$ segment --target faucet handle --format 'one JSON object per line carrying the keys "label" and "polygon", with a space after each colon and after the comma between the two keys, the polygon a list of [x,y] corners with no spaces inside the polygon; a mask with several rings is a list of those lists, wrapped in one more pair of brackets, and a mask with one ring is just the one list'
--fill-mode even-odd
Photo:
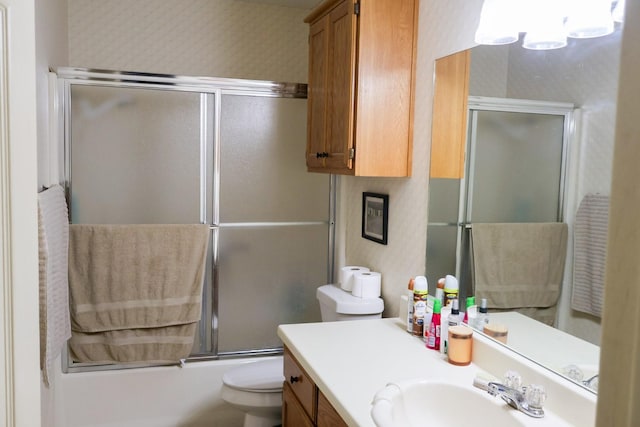
{"label": "faucet handle", "polygon": [[516,371],[512,370],[508,370],[504,375],[503,381],[506,386],[519,391],[522,389],[522,378],[520,374]]}
{"label": "faucet handle", "polygon": [[525,399],[531,408],[542,408],[547,396],[544,387],[541,385],[532,384],[527,386],[525,392]]}

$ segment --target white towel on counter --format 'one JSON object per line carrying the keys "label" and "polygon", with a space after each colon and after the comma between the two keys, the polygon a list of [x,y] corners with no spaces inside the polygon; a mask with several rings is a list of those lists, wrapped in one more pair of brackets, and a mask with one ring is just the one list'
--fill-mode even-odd
{"label": "white towel on counter", "polygon": [[64,344],[71,336],[68,290],[68,241],[69,233],[68,212],[63,187],[56,185],[38,194],[38,205],[39,265],[40,321],[40,362],[44,383],[48,386],[53,362],[60,353]]}
{"label": "white towel on counter", "polygon": [[604,285],[608,230],[609,196],[594,194],[587,194],[583,199],[577,211],[574,230],[574,260],[573,283],[571,301],[571,307],[575,310],[601,317],[604,297]]}

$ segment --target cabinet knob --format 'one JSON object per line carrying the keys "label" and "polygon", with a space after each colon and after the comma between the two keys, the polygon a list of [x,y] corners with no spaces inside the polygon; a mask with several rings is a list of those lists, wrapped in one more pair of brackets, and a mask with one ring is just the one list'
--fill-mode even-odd
{"label": "cabinet knob", "polygon": [[291,376],[290,379],[290,383],[292,383],[292,384],[301,380],[300,379],[298,376]]}
{"label": "cabinet knob", "polygon": [[325,152],[317,152],[316,154],[316,158],[325,158],[329,157],[329,153]]}

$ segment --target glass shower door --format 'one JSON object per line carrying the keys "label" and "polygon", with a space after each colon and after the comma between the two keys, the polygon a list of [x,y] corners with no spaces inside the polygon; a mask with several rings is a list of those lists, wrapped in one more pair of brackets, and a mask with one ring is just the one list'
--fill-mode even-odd
{"label": "glass shower door", "polygon": [[226,94],[222,96],[220,150],[219,226],[216,231],[219,244],[219,256],[216,266],[218,353],[223,354],[282,347],[276,331],[278,324],[320,321],[319,307],[315,295],[316,288],[327,282],[329,219],[329,175],[307,173],[304,160],[306,135],[306,100],[298,99]]}

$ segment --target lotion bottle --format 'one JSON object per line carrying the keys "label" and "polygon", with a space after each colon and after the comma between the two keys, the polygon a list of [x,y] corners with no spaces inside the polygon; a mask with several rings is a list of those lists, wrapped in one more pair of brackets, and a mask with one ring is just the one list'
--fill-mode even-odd
{"label": "lotion bottle", "polygon": [[450,306],[444,307],[441,310],[441,339],[440,352],[447,355],[449,346],[449,339],[448,330],[450,327],[459,325],[461,322],[461,318],[459,310],[459,302],[456,298]]}
{"label": "lotion bottle", "polygon": [[447,354],[447,340],[448,328],[449,322],[452,317],[452,305],[447,306],[441,306],[441,328],[440,330],[441,334],[440,349],[439,349],[442,354]]}

